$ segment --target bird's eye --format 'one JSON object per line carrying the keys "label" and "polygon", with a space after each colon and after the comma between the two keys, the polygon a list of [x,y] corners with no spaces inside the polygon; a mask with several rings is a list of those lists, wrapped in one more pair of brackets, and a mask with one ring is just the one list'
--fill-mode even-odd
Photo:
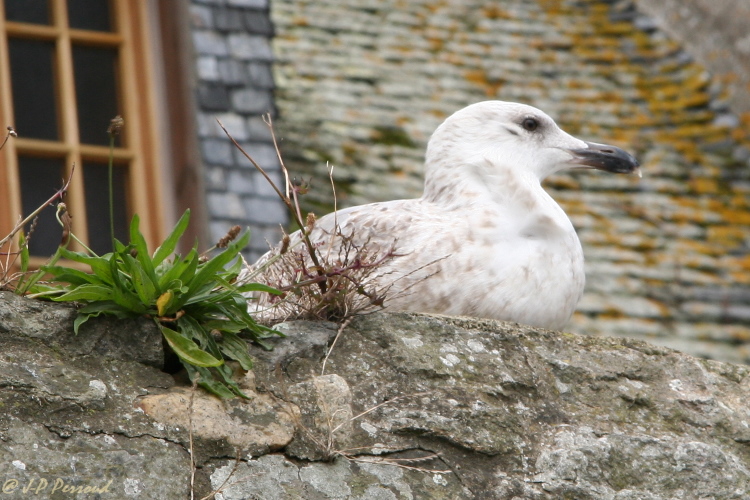
{"label": "bird's eye", "polygon": [[526,130],[531,132],[536,130],[539,126],[539,122],[535,119],[530,117],[523,119],[521,126]]}

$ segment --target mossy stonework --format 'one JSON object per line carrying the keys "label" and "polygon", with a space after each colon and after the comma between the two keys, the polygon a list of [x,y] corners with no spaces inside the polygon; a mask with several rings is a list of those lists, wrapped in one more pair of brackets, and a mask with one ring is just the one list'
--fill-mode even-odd
{"label": "mossy stonework", "polygon": [[750,486],[750,430],[747,426],[750,367],[701,359],[636,340],[582,336],[487,320],[410,314],[373,314],[357,317],[344,329],[330,353],[338,328],[333,323],[296,321],[278,325],[286,336],[269,339],[273,351],[250,345],[255,367],[236,378],[249,399],[221,400],[159,370],[165,358],[160,332],[151,321],[93,318],[73,334],[74,306],[40,302],[0,291],[0,421],[0,473],[7,498],[28,498],[23,492],[41,488],[32,498],[74,498],[51,492],[56,483],[109,489],[101,498],[201,499],[221,488],[222,499],[304,500],[421,499],[596,499],[608,500],[685,498],[746,499]]}
{"label": "mossy stonework", "polygon": [[586,254],[588,283],[583,300],[568,329],[578,333],[639,337],[705,356],[735,361],[750,362],[750,168],[750,115],[732,112],[721,78],[713,77],[631,2],[543,0],[465,1],[400,1],[280,0],[270,3],[277,34],[274,42],[279,134],[289,169],[314,178],[309,203],[318,210],[331,201],[326,164],[319,151],[335,166],[334,177],[346,181],[338,196],[339,207],[421,195],[423,151],[432,131],[450,113],[470,103],[488,98],[529,103],[550,113],[566,131],[587,140],[611,142],[635,152],[643,164],[644,179],[580,172],[558,175],[546,182],[549,190],[568,213],[578,231]]}

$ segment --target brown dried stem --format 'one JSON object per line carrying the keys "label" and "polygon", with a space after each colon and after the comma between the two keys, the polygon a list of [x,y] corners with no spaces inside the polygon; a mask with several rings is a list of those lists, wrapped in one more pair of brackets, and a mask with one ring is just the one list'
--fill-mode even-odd
{"label": "brown dried stem", "polygon": [[13,238],[25,225],[31,221],[44,209],[53,203],[58,200],[62,200],[66,193],[73,176],[75,165],[73,163],[70,176],[63,186],[49,199],[35,210],[28,216],[17,224],[0,242],[0,248]]}
{"label": "brown dried stem", "polygon": [[[297,224],[299,225],[301,235],[315,268],[320,276],[324,276],[315,248],[309,238],[309,233],[312,228],[308,228],[303,221],[295,188],[290,183],[288,172],[280,153],[274,132],[270,114],[266,114],[263,119],[270,129],[275,147],[282,171],[285,177],[286,191],[288,194],[291,189],[292,196],[282,193],[267,173],[242,147],[233,137],[224,126],[221,121],[217,119],[219,125],[230,140],[238,149],[264,177],[274,190],[285,205]],[[323,294],[327,292],[327,284],[325,278],[316,283]]]}

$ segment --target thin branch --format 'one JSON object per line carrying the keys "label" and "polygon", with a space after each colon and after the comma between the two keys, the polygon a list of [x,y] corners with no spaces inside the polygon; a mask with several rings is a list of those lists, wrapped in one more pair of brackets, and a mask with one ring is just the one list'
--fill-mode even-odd
{"label": "thin branch", "polygon": [[49,199],[28,216],[16,225],[7,236],[0,240],[0,248],[15,236],[16,233],[35,217],[45,208],[52,204],[57,200],[61,200],[66,193],[70,183],[72,180],[75,168],[75,164],[73,164],[70,176],[63,186]]}
{"label": "thin branch", "polygon": [[354,317],[349,317],[341,324],[337,331],[337,333],[332,343],[327,352],[322,364],[321,376],[325,375],[325,371],[327,362],[339,337],[345,328],[350,324]]}
{"label": "thin branch", "polygon": [[[299,210],[299,204],[294,189],[292,188],[294,195],[294,204],[289,197],[284,195],[275,184],[267,173],[240,145],[232,136],[224,126],[217,118],[217,122],[230,140],[251,163],[264,177],[269,183],[290,212],[300,228],[300,233],[315,267],[322,274],[322,269],[315,248],[309,238],[309,233],[306,225],[302,220]],[[322,293],[325,293],[327,288],[325,281],[320,281],[318,285]],[[289,186],[288,173],[286,173],[286,168],[282,162],[281,167],[285,174],[287,186]],[[266,115],[267,119],[266,123],[269,124],[269,128],[273,131],[271,123],[270,115]],[[274,146],[278,148],[274,134]]]}
{"label": "thin branch", "polygon": [[263,121],[268,127],[270,131],[276,154],[285,177],[286,196],[289,197],[289,192],[291,185],[287,169],[283,160],[278,144],[273,126],[271,115],[270,113],[263,114]]}

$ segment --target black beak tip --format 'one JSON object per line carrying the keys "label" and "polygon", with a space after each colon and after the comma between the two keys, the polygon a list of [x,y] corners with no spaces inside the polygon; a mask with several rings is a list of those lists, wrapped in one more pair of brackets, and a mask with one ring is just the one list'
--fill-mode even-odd
{"label": "black beak tip", "polygon": [[574,149],[569,151],[573,156],[571,163],[609,172],[613,173],[630,174],[636,174],[640,176],[640,164],[634,156],[622,149],[615,146],[586,142],[588,148]]}

